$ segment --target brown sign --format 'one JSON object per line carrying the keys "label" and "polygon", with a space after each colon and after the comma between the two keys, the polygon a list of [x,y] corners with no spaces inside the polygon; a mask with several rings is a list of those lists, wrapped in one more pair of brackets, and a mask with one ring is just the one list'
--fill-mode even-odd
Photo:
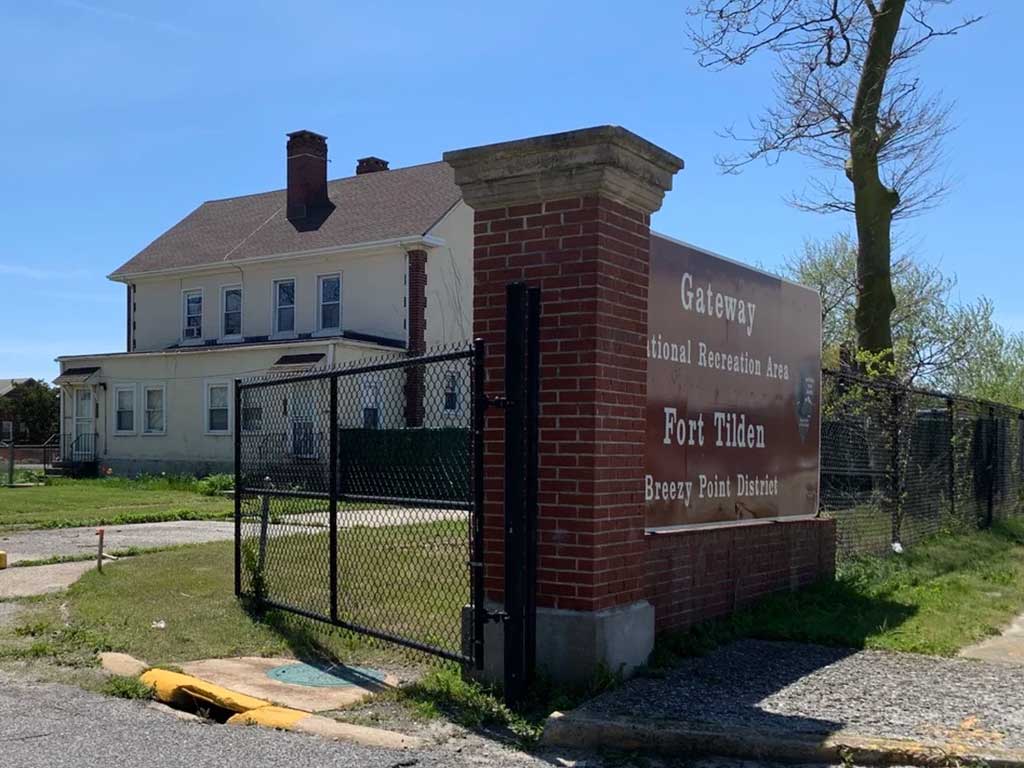
{"label": "brown sign", "polygon": [[820,431],[821,331],[820,298],[815,291],[652,233],[650,272],[646,465],[644,486],[648,527],[721,522],[813,514],[817,511]]}

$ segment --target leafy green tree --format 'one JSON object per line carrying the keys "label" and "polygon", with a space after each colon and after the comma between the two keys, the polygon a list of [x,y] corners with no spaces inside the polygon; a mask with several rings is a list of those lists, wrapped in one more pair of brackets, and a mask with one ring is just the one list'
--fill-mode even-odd
{"label": "leafy green tree", "polygon": [[948,378],[948,384],[954,391],[976,397],[1024,408],[1024,335],[1011,333],[994,322],[981,333],[971,354],[962,361],[962,365],[955,367]]}
{"label": "leafy green tree", "polygon": [[16,420],[21,428],[27,428],[29,435],[28,440],[32,443],[41,443],[59,430],[59,392],[42,381],[30,380],[18,385],[0,401],[0,416],[7,420]]}
{"label": "leafy green tree", "polygon": [[[973,383],[968,391],[964,378],[965,362],[975,359],[981,346],[994,344],[998,325],[994,320],[992,302],[983,297],[974,302],[960,302],[955,298],[956,278],[943,274],[938,267],[904,255],[894,261],[892,269],[893,287],[896,303],[892,317],[894,372],[903,383],[974,393],[977,389]],[[826,365],[837,366],[844,351],[850,360],[857,345],[857,248],[848,235],[840,234],[826,240],[805,242],[802,252],[788,261],[785,268],[785,276],[818,289],[822,298],[823,354]],[[1013,345],[1006,344],[997,351],[1002,356]],[[976,375],[980,382],[986,375],[980,372]]]}
{"label": "leafy green tree", "polygon": [[[859,351],[891,356],[896,333],[892,317],[899,299],[892,283],[892,220],[935,206],[947,186],[941,172],[941,139],[950,131],[950,106],[937,97],[925,95],[922,83],[910,64],[935,39],[953,35],[980,20],[976,15],[943,27],[932,13],[952,0],[690,0],[689,12],[696,20],[689,33],[701,66],[717,69],[741,66],[761,54],[775,59],[775,100],[753,124],[749,151],[719,160],[720,166],[731,173],[760,158],[774,163],[782,153],[796,152],[814,161],[830,172],[823,180],[810,180],[808,190],[791,200],[800,208],[821,212],[848,212],[854,215],[857,230],[856,295],[853,317]],[[849,185],[835,182],[845,177]]]}

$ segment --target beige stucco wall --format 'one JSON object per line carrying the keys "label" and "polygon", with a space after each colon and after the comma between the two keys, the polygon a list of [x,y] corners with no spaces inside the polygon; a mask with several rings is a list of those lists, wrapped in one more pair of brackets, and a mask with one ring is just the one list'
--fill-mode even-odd
{"label": "beige stucco wall", "polygon": [[341,273],[342,279],[342,329],[398,340],[405,340],[405,253],[398,246],[376,251],[344,253],[317,257],[293,257],[184,276],[139,278],[135,282],[135,330],[136,352],[164,349],[181,341],[183,321],[183,291],[201,289],[203,294],[203,340],[216,340],[222,337],[222,288],[240,284],[243,290],[242,331],[244,337],[272,336],[273,281],[280,279],[294,279],[296,288],[295,334],[317,333],[317,279],[320,275]]}
{"label": "beige stucco wall", "polygon": [[[229,432],[225,434],[210,434],[206,428],[206,385],[213,382],[229,382],[266,371],[284,354],[322,352],[337,365],[367,358],[395,358],[405,356],[401,350],[389,350],[373,345],[334,340],[322,343],[280,344],[232,349],[201,349],[159,354],[125,354],[70,358],[62,361],[62,368],[97,366],[101,368],[89,384],[98,407],[94,427],[97,438],[96,447],[98,461],[130,471],[223,471],[232,463],[235,414],[231,412]],[[162,434],[144,434],[144,385],[161,385],[165,387],[166,431]],[[114,400],[117,389],[121,384],[135,389],[135,428],[132,434],[116,434]],[[72,387],[64,387],[62,433],[72,434]]]}
{"label": "beige stucco wall", "polygon": [[430,250],[427,261],[427,308],[426,343],[428,348],[470,339],[472,332],[473,283],[472,262],[473,238],[473,209],[460,201],[435,227],[431,233],[443,239],[446,245]]}

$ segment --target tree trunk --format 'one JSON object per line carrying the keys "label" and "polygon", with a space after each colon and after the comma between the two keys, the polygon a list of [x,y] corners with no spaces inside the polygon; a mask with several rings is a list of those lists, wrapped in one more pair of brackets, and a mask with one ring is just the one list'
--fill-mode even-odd
{"label": "tree trunk", "polygon": [[858,234],[858,291],[855,319],[859,349],[892,358],[891,314],[896,306],[891,280],[891,229],[893,212],[899,201],[898,193],[884,185],[879,174],[878,155],[880,148],[878,117],[893,50],[906,0],[883,0],[874,16],[863,67],[851,117],[851,150],[847,174],[854,187],[855,215]]}
{"label": "tree trunk", "polygon": [[[891,226],[895,194],[877,180],[877,162],[854,177],[861,176],[861,184],[854,180],[855,194],[855,215],[858,237],[857,280],[857,301],[855,315],[858,343],[858,348],[873,353],[885,353],[890,359],[893,345],[891,326],[891,315],[896,305],[891,279]],[[875,175],[875,180],[863,177]]]}

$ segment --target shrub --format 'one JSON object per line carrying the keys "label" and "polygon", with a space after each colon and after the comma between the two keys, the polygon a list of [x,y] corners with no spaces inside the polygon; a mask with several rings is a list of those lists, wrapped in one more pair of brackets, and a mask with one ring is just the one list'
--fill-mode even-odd
{"label": "shrub", "polygon": [[234,485],[234,478],[232,474],[221,473],[207,476],[196,483],[195,490],[202,495],[211,496],[217,495],[233,489]]}

